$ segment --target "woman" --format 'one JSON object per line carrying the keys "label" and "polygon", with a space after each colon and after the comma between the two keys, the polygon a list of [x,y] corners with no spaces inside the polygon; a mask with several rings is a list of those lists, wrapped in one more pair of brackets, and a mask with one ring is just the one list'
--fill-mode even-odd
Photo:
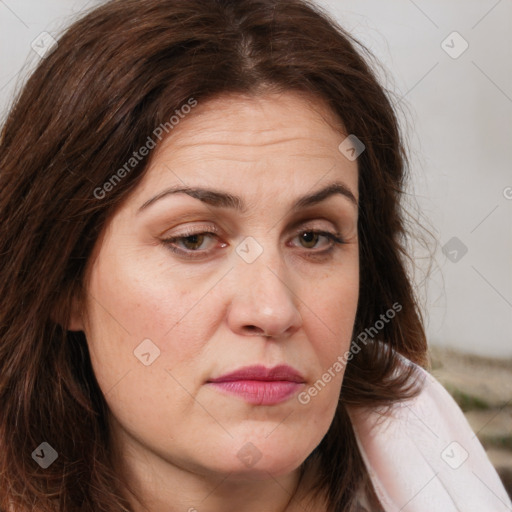
{"label": "woman", "polygon": [[[131,0],[106,2],[70,28],[28,81],[3,127],[0,156],[1,281],[0,381],[1,511],[228,511],[483,510],[508,510],[508,500],[497,477],[454,402],[422,369],[427,363],[425,334],[404,263],[404,223],[399,203],[406,176],[404,152],[393,108],[350,36],[314,6],[303,0]],[[439,442],[449,451],[436,454],[441,470],[423,457]],[[463,460],[463,450],[471,454],[472,466]]]}

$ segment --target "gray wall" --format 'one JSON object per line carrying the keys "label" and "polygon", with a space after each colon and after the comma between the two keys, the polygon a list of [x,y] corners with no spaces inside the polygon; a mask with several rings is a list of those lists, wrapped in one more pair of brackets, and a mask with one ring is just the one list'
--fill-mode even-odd
{"label": "gray wall", "polygon": [[[384,83],[392,91],[398,107],[405,112],[404,130],[409,141],[414,179],[410,191],[410,206],[438,240],[433,267],[427,275],[427,253],[419,244],[415,244],[415,257],[418,268],[414,275],[425,312],[430,342],[482,355],[512,358],[512,2],[505,0],[393,0],[319,0],[350,32],[369,47],[384,65],[386,72],[380,74]],[[49,40],[38,36],[45,31],[55,36],[72,20],[99,2],[95,0],[1,0],[0,5],[0,110],[4,114],[14,91],[40,57],[31,47],[42,53]]]}

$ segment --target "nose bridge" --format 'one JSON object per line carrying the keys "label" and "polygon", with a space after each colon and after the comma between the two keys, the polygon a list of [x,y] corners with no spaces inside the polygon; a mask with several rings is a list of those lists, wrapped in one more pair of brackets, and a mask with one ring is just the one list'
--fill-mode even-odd
{"label": "nose bridge", "polygon": [[297,299],[293,291],[293,283],[289,280],[284,261],[277,245],[270,242],[271,237],[267,236],[264,241],[248,237],[237,247],[234,273],[232,277],[235,283],[235,289],[233,294],[229,321],[232,328],[240,333],[265,334],[275,336],[281,336],[294,331],[301,325],[301,319],[297,304]]}

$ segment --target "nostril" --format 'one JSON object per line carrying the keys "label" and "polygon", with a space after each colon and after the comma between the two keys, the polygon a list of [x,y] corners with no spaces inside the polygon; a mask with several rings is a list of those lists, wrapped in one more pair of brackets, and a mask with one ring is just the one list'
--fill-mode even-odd
{"label": "nostril", "polygon": [[263,330],[262,329],[257,327],[258,326],[251,325],[249,325],[245,327],[246,330],[253,333],[260,334],[260,333],[263,334]]}

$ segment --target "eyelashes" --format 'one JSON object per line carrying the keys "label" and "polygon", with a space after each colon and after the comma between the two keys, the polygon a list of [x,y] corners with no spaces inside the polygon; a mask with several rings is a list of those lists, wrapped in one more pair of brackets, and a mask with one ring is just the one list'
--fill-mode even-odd
{"label": "eyelashes", "polygon": [[[173,253],[185,259],[202,259],[211,256],[215,250],[221,250],[229,245],[221,241],[217,230],[206,229],[192,231],[186,232],[177,236],[167,238],[161,240],[165,247]],[[305,255],[314,258],[330,256],[334,250],[346,243],[340,234],[324,230],[310,229],[302,229],[297,231],[291,240],[300,239],[299,248],[304,249]],[[322,240],[324,248],[319,250],[315,248]],[[210,243],[206,249],[200,249],[208,239]],[[214,249],[211,242],[217,242],[213,244]],[[303,241],[306,245],[302,246]]]}

